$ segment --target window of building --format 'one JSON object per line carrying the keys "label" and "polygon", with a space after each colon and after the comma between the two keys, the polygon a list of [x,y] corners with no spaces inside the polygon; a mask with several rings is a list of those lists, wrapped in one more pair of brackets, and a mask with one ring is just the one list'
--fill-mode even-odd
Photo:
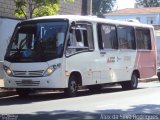
{"label": "window of building", "polygon": [[136,17],[136,18],[140,23],[141,19],[140,17]]}
{"label": "window of building", "polygon": [[150,30],[149,29],[141,28],[136,28],[136,35],[137,49],[149,49],[150,51],[151,47],[151,41]]}
{"label": "window of building", "polygon": [[155,17],[147,17],[147,24],[155,24]]}
{"label": "window of building", "polygon": [[118,35],[119,45],[119,49],[136,49],[135,39],[135,35],[134,28],[130,26],[118,26],[117,29]]}
{"label": "window of building", "polygon": [[104,24],[98,24],[98,38],[99,48],[102,49],[117,49],[118,47],[118,42],[117,37],[116,26],[112,25]]}

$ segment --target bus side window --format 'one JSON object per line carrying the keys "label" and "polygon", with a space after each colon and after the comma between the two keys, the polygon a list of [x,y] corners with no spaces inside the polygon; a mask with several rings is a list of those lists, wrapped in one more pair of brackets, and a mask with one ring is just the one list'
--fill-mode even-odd
{"label": "bus side window", "polygon": [[118,42],[117,37],[116,26],[107,24],[98,24],[97,29],[98,29],[97,33],[98,31],[98,39],[99,49],[117,49],[118,47]]}
{"label": "bus side window", "polygon": [[87,31],[84,31],[84,35],[87,40],[85,41],[88,41],[88,45],[87,43],[84,44],[87,44],[89,48],[89,50],[94,50],[94,41],[93,34],[93,30],[91,25],[88,25],[87,27]]}
{"label": "bus side window", "polygon": [[78,29],[77,28],[75,32],[76,34],[75,33],[76,39],[76,46],[79,47],[84,47],[84,41],[83,30]]}
{"label": "bus side window", "polygon": [[87,25],[78,25],[75,29],[71,30],[72,32],[70,33],[68,42],[67,46],[67,50],[69,53],[70,54],[81,51],[86,51],[87,49],[87,51],[91,49],[93,50],[94,49],[93,40],[92,27]]}
{"label": "bus side window", "polygon": [[120,49],[136,49],[135,36],[135,32],[133,27],[131,26],[118,26],[117,29],[118,34],[119,46]]}

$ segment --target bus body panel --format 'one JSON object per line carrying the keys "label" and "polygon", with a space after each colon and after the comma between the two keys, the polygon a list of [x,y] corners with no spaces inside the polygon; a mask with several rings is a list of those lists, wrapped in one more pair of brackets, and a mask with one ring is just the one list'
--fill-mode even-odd
{"label": "bus body panel", "polygon": [[[5,77],[5,87],[8,88],[66,88],[67,86],[67,82],[64,78],[64,75],[62,71],[64,67],[64,65],[62,62],[62,58],[58,59],[46,62],[32,63],[14,63],[4,62],[4,65],[10,67],[10,70],[11,68],[13,72],[16,77],[12,77],[8,76],[4,71]],[[58,65],[56,64],[61,64],[61,66],[54,71],[54,73],[49,76],[45,76],[44,78],[43,74],[49,66],[54,65]],[[40,77],[36,77],[33,75],[40,75]],[[26,82],[24,81],[28,81],[28,83]]]}
{"label": "bus body panel", "polygon": [[104,55],[104,52],[103,54],[101,53],[102,51],[86,52],[79,53],[71,56],[66,59],[66,70],[70,73],[72,73],[74,71],[80,72],[82,76],[83,81],[82,82],[83,85],[101,84],[106,83],[110,83],[124,81],[129,80],[131,79],[131,75],[134,69],[134,66],[136,58],[136,51],[134,51],[130,52],[126,50],[122,51],[120,50],[110,51],[106,50]]}
{"label": "bus body panel", "polygon": [[111,82],[117,82],[129,80],[131,79],[131,75],[134,69],[135,58],[136,56],[136,51],[130,50],[117,50],[113,52],[110,52],[106,53],[107,59],[107,66],[109,75],[107,76],[111,77],[108,79],[113,81]]}
{"label": "bus body panel", "polygon": [[138,70],[140,74],[140,78],[143,79],[152,77],[156,75],[157,73],[157,55],[156,44],[154,30],[153,28],[149,28],[151,37],[151,50],[138,50],[137,52],[135,66],[134,68]]}
{"label": "bus body panel", "polygon": [[155,51],[138,51],[136,57],[135,67],[134,68],[138,70],[139,70],[140,74],[140,78],[144,79],[145,78],[154,77],[152,76],[156,75],[156,62],[155,57],[156,59],[156,55]]}
{"label": "bus body panel", "polygon": [[[100,84],[100,76],[96,74],[100,72],[99,64],[97,67],[97,62],[98,62],[96,58],[98,58],[96,53],[90,52],[81,52],[83,53],[78,53],[67,58],[66,59],[66,71],[67,71],[71,74],[73,72],[80,72],[83,81],[82,82],[83,85],[87,85],[96,84],[96,80],[98,84],[99,82]],[[94,73],[94,77],[93,79],[93,75]]]}

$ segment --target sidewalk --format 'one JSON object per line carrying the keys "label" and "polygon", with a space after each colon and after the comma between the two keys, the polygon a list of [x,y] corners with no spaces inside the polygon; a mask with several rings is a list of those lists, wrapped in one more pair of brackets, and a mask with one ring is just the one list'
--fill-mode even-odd
{"label": "sidewalk", "polygon": [[141,82],[145,82],[143,83],[155,81],[159,81],[157,76],[153,76],[153,77],[146,79],[142,79],[138,81]]}
{"label": "sidewalk", "polygon": [[4,83],[3,79],[0,79],[0,98],[3,97],[9,96],[16,95],[16,91],[11,89],[4,89]]}
{"label": "sidewalk", "polygon": [[0,79],[0,88],[3,88],[4,87],[4,83],[3,79]]}
{"label": "sidewalk", "polygon": [[0,98],[3,97],[5,97],[15,95],[17,94],[15,90],[11,90],[1,89],[0,87]]}

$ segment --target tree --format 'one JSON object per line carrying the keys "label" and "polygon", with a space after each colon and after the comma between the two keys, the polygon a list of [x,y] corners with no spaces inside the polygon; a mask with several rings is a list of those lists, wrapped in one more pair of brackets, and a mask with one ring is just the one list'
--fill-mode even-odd
{"label": "tree", "polygon": [[144,7],[160,7],[160,0],[136,0],[136,4]]}
{"label": "tree", "polygon": [[[29,18],[43,16],[52,15],[56,15],[57,13],[60,9],[60,2],[63,0],[14,0],[16,7],[15,12],[15,16],[20,17],[18,18],[23,18],[27,19]],[[74,2],[74,0],[64,0],[64,2]]]}
{"label": "tree", "polygon": [[103,17],[103,14],[106,13],[111,12],[113,8],[116,1],[117,0],[92,0],[92,11],[93,15],[96,15],[100,17]]}

